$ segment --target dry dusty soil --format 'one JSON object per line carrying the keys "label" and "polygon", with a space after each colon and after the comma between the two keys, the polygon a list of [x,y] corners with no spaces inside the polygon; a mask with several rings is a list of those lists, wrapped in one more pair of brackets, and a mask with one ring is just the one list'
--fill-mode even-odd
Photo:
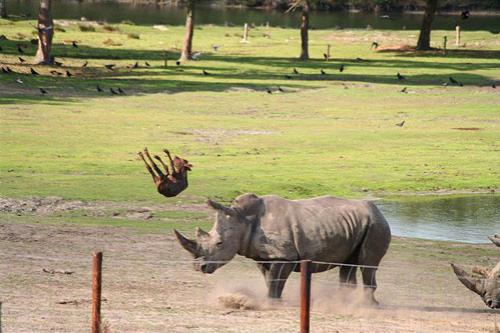
{"label": "dry dusty soil", "polygon": [[[266,299],[264,282],[253,262],[240,257],[211,275],[204,275],[193,270],[189,262],[190,258],[170,234],[150,234],[122,227],[92,227],[51,225],[42,223],[25,224],[11,221],[8,217],[0,215],[0,291],[2,332],[89,332],[90,322],[91,273],[92,251],[104,250],[103,283],[103,318],[109,332],[298,332],[299,322],[298,274],[294,273],[287,285],[282,302],[269,303]],[[446,257],[456,244],[450,243],[449,250],[437,250],[429,255],[430,242],[397,238],[379,271],[379,288],[376,295],[381,304],[379,308],[363,307],[358,293],[340,290],[337,283],[337,270],[313,275],[313,287],[312,332],[495,332],[496,321],[500,326],[500,312],[487,309],[480,299],[462,286],[450,270]],[[499,258],[481,257],[481,262],[490,264]],[[471,252],[491,245],[471,245]]]}

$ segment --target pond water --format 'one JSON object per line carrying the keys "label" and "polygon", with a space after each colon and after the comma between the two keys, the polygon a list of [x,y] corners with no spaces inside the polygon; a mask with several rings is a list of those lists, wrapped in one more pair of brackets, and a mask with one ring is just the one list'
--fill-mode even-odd
{"label": "pond water", "polygon": [[[184,9],[176,7],[127,3],[105,2],[53,1],[53,16],[57,19],[78,19],[85,17],[90,20],[103,20],[113,23],[130,20],[138,24],[144,24],[151,25],[155,24],[184,25]],[[390,15],[390,19],[382,18],[380,14],[368,13],[334,12],[314,12],[311,16],[311,24],[313,28],[322,29],[339,27],[346,28],[359,28],[364,29],[369,25],[375,29],[419,29],[423,15],[394,13]],[[295,12],[286,14],[282,12],[243,8],[231,8],[204,6],[199,6],[195,16],[196,23],[222,25],[227,24],[242,25],[246,22],[264,26],[268,21],[271,26],[290,27],[297,27],[299,23],[299,13]],[[469,19],[465,20],[461,24],[463,30],[485,30],[500,33],[500,17],[495,15],[479,16],[472,13]],[[27,14],[32,18],[38,11],[39,1],[29,0],[8,0],[7,9],[10,14],[17,15],[23,15]],[[455,15],[438,15],[433,23],[434,29],[449,30],[454,30],[459,16]]]}
{"label": "pond water", "polygon": [[431,198],[427,197],[413,200],[393,201],[380,200],[376,203],[390,224],[393,235],[428,239],[456,241],[474,243],[488,243],[487,235],[500,233],[500,195],[474,195],[472,196],[452,196],[442,197],[436,196]]}

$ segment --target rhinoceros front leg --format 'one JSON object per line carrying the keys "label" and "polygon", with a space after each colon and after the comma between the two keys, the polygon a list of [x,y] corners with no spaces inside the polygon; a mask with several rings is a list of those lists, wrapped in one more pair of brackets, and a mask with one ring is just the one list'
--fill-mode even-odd
{"label": "rhinoceros front leg", "polygon": [[264,276],[268,290],[268,297],[275,299],[281,298],[282,292],[284,288],[286,281],[290,274],[294,269],[295,264],[281,263],[257,263],[258,267]]}
{"label": "rhinoceros front leg", "polygon": [[367,301],[372,305],[374,305],[378,306],[379,302],[375,299],[374,294],[375,291],[377,287],[376,276],[376,270],[377,269],[373,268],[362,267],[361,269],[365,291],[366,297],[367,297]]}

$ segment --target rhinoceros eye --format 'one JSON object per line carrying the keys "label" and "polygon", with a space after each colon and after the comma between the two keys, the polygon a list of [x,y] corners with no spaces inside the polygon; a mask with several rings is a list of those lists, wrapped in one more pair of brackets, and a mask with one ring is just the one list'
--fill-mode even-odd
{"label": "rhinoceros eye", "polygon": [[222,245],[223,243],[224,242],[220,241],[216,243],[217,248],[218,247]]}

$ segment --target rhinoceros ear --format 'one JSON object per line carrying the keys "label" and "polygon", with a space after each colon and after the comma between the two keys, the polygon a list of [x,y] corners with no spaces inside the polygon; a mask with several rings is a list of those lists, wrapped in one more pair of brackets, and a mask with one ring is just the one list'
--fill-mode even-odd
{"label": "rhinoceros ear", "polygon": [[174,228],[174,232],[178,240],[182,247],[186,249],[189,252],[196,256],[198,255],[198,249],[197,244],[196,242],[185,237],[175,229]]}
{"label": "rhinoceros ear", "polygon": [[227,207],[210,199],[208,199],[207,202],[207,204],[211,207],[216,210],[223,211],[226,215],[235,216],[237,215],[237,212],[233,209],[229,207]]}
{"label": "rhinoceros ear", "polygon": [[482,296],[484,287],[482,282],[481,279],[475,278],[473,277],[460,267],[451,263],[451,265],[457,277],[462,284],[472,291]]}
{"label": "rhinoceros ear", "polygon": [[488,237],[495,245],[500,247],[500,235],[498,234],[494,235]]}

